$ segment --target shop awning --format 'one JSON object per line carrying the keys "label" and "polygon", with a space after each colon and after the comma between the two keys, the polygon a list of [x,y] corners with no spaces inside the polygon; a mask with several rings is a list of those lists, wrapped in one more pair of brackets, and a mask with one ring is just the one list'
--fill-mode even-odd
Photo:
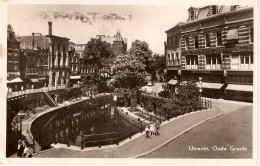
{"label": "shop awning", "polygon": [[10,81],[7,81],[7,83],[17,83],[24,82],[18,77]]}
{"label": "shop awning", "polygon": [[227,34],[227,39],[226,37],[227,40],[234,39],[238,39],[238,29],[231,29],[233,30],[229,30]]}
{"label": "shop awning", "polygon": [[81,79],[81,76],[70,76],[70,79]]}
{"label": "shop awning", "polygon": [[31,82],[39,82],[39,79],[33,78],[29,80],[31,80]]}
{"label": "shop awning", "polygon": [[[202,82],[202,88],[213,89],[219,89],[224,85],[219,83],[214,83]],[[197,86],[200,87],[200,85],[197,81]]]}
{"label": "shop awning", "polygon": [[227,88],[225,89],[227,90],[240,91],[253,92],[253,86],[249,85],[242,85],[232,84],[228,84]]}
{"label": "shop awning", "polygon": [[172,79],[167,83],[173,85],[174,85],[178,83],[178,81],[176,80]]}

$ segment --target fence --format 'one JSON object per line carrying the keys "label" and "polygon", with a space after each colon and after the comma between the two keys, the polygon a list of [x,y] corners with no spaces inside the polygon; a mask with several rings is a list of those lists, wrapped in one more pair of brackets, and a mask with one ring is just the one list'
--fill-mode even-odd
{"label": "fence", "polygon": [[29,89],[22,91],[12,92],[8,92],[7,94],[7,98],[9,98],[19,96],[21,95],[35,93],[47,91],[46,92],[62,89],[65,89],[66,87],[66,85],[62,85],[60,86],[45,87],[38,89]]}
{"label": "fence", "polygon": [[[145,121],[149,118],[141,120],[139,119],[138,118],[137,122],[132,122],[128,119],[120,115],[118,117],[123,120],[126,124],[127,127],[123,130],[125,131],[118,132],[114,131],[115,132],[98,133],[92,134],[86,134],[82,132],[80,134],[80,140],[78,140],[74,141],[74,144],[80,145],[80,148],[83,149],[86,147],[94,147],[94,146],[102,148],[101,147],[101,146],[114,144],[119,145],[119,142],[123,140],[128,138],[131,139],[132,135],[133,135],[139,132],[142,133],[142,132],[147,124]],[[67,135],[65,140],[62,141],[62,143],[65,143],[69,147],[71,143],[71,140],[69,139],[69,135]],[[57,142],[61,142],[61,140],[58,140],[54,142],[56,143]]]}
{"label": "fence", "polygon": [[201,103],[203,108],[210,109],[212,109],[212,101],[205,99],[201,98]]}

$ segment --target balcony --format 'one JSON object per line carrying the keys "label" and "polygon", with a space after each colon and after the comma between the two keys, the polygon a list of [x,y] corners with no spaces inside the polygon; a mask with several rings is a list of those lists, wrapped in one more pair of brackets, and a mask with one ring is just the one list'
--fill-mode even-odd
{"label": "balcony", "polygon": [[181,64],[181,60],[179,59],[175,59],[177,60],[173,60],[167,61],[167,66],[180,66]]}

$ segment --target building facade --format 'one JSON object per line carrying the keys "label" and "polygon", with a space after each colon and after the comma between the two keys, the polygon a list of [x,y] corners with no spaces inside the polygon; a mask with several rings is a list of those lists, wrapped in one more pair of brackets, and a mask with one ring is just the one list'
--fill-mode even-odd
{"label": "building facade", "polygon": [[14,31],[13,30],[10,24],[9,24],[7,28],[7,64],[7,79],[9,80],[16,79],[14,78],[20,77],[21,72],[20,71],[20,43],[17,38]]}
{"label": "building facade", "polygon": [[[253,20],[253,7],[243,6],[224,6],[211,5],[200,8],[196,8],[192,7],[188,9],[189,15],[188,20],[184,23],[180,23],[167,31],[167,43],[166,56],[168,76],[173,79],[179,77],[183,80],[188,80],[193,79],[197,80],[202,79],[203,83],[202,85],[203,90],[202,94],[205,96],[248,101],[252,101],[253,77],[254,58],[253,51],[254,37]],[[181,65],[175,61],[179,55],[180,51]],[[180,43],[182,43],[177,47],[176,43]]]}
{"label": "building facade", "polygon": [[115,37],[115,41],[114,39],[112,46],[113,53],[117,56],[121,55],[125,55],[127,50],[127,44],[126,40],[123,40],[123,39],[119,31],[118,31]]}
{"label": "building facade", "polygon": [[45,86],[49,86],[68,85],[70,76],[70,71],[69,66],[70,68],[69,51],[69,40],[68,38],[52,35],[52,22],[48,22],[49,26],[49,34],[44,36],[43,37],[40,33],[39,36],[35,36],[36,32],[31,36],[20,36],[20,44],[23,51],[24,72],[24,76],[28,78],[33,75],[38,75],[38,81],[33,78],[35,82],[36,81],[42,82]]}

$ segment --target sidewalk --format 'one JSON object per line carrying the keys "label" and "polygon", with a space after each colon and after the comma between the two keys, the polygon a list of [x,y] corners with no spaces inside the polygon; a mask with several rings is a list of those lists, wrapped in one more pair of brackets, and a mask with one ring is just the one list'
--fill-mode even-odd
{"label": "sidewalk", "polygon": [[161,135],[159,136],[154,136],[150,139],[146,139],[144,136],[144,132],[135,137],[127,141],[123,141],[126,143],[121,143],[117,146],[102,147],[98,149],[88,149],[80,150],[80,148],[73,150],[66,148],[65,146],[61,148],[52,149],[33,157],[44,158],[128,158],[137,157],[149,153],[175,138],[192,129],[192,128],[209,119],[222,115],[222,110],[218,108],[214,107],[212,110],[208,110],[196,112],[184,115],[177,118],[174,118],[169,121],[162,124],[160,131]]}

